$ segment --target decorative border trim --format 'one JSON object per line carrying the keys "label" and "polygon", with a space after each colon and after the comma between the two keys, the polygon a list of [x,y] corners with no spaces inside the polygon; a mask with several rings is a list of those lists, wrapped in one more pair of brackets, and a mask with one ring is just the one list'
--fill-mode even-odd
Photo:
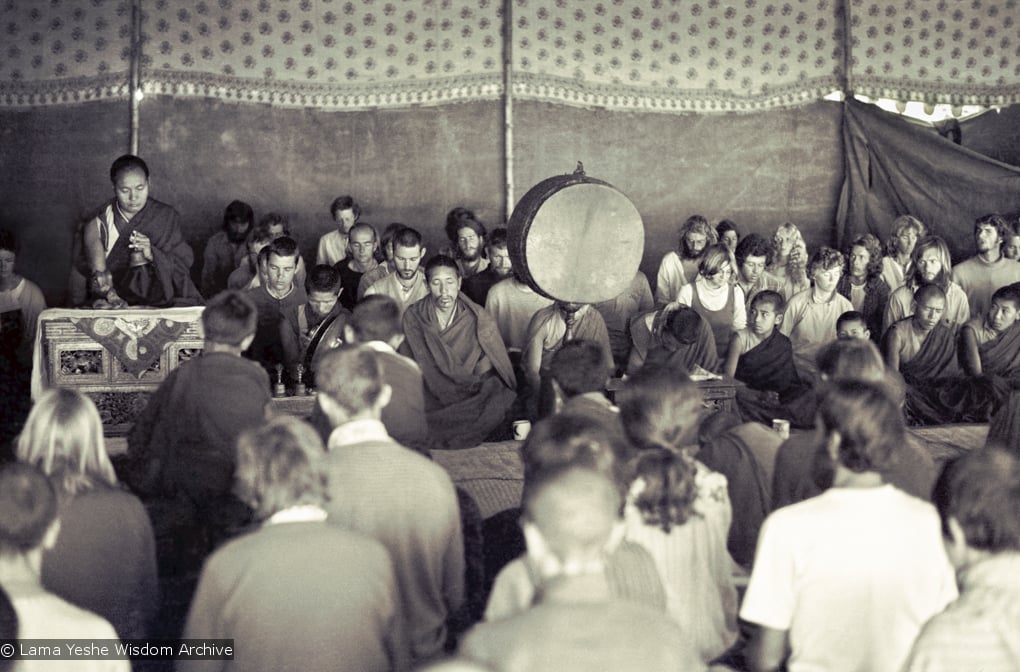
{"label": "decorative border trim", "polygon": [[40,81],[18,82],[0,81],[0,107],[25,107],[56,104],[72,104],[102,100],[124,100],[130,97],[129,74],[127,70],[99,76]]}
{"label": "decorative border trim", "polygon": [[874,98],[887,98],[937,104],[995,106],[1003,107],[1020,102],[1020,84],[996,86],[990,85],[963,84],[946,86],[946,81],[923,82],[875,77],[855,77],[852,81],[854,92]]}
{"label": "decorative border trim", "polygon": [[590,108],[678,113],[694,112],[703,113],[750,112],[802,105],[819,100],[841,87],[838,77],[834,75],[774,88],[767,92],[754,96],[742,96],[737,93],[717,90],[668,89],[653,87],[632,87],[621,85],[593,85],[566,78],[528,73],[514,74],[513,91],[515,98],[559,103]]}
{"label": "decorative border trim", "polygon": [[272,105],[282,107],[313,107],[319,109],[359,110],[381,108],[400,108],[436,105],[477,100],[499,99],[503,92],[502,76],[490,74],[423,80],[410,80],[399,83],[343,84],[312,84],[274,80],[259,80],[201,73],[174,73],[163,71],[150,71],[142,74],[143,93],[189,97],[210,97],[230,101]]}

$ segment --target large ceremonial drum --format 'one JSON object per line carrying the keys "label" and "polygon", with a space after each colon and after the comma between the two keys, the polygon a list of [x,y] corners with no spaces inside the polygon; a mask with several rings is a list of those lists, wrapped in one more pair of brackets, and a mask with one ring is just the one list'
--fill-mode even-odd
{"label": "large ceremonial drum", "polygon": [[532,187],[517,204],[508,222],[508,247],[515,273],[541,295],[564,302],[595,303],[614,298],[630,287],[643,255],[644,227],[638,210],[626,196],[606,182],[586,176],[580,168],[573,174],[551,177]]}

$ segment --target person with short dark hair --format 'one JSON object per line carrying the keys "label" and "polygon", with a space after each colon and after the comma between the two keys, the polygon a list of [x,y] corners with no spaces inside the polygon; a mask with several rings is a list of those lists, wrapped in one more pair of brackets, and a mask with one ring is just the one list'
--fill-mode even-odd
{"label": "person with short dark hair", "polygon": [[[240,264],[228,277],[228,288],[246,290],[264,285],[266,281],[266,252],[261,252],[273,241],[282,237],[291,237],[288,219],[279,213],[269,212],[249,231],[246,243],[248,254],[247,262]],[[297,265],[294,278],[298,284],[303,286],[307,272],[303,259],[299,253],[297,257]]]}
{"label": "person with short dark hair", "polygon": [[497,283],[509,277],[512,271],[512,263],[508,249],[507,230],[503,228],[495,228],[486,238],[487,266],[484,270],[464,278],[462,290],[466,296],[480,306],[485,306],[489,290]]}
{"label": "person with short dark hair", "polygon": [[740,241],[740,233],[735,223],[727,219],[723,219],[715,227],[719,243],[723,244],[730,250],[731,254],[734,253]]}
{"label": "person with short dark hair", "polygon": [[1012,232],[1012,227],[1004,216],[997,214],[986,214],[975,221],[973,234],[977,251],[976,255],[954,266],[952,272],[952,280],[957,283],[966,295],[971,315],[982,316],[986,314],[994,291],[1001,287],[1014,283],[1020,282],[1020,265],[1014,263],[1002,255],[1002,247],[1006,239]]}
{"label": "person with short dark hair", "polygon": [[37,467],[49,477],[56,491],[60,510],[61,530],[53,547],[45,550],[42,560],[42,582],[46,589],[76,605],[100,615],[112,624],[122,639],[141,639],[151,634],[159,604],[155,539],[149,516],[138,498],[124,489],[118,480],[105,447],[100,415],[92,400],[76,389],[50,388],[38,398],[18,439],[16,453],[19,460]]}
{"label": "person with short dark hair", "polygon": [[[621,498],[629,486],[628,466],[631,450],[626,438],[592,416],[563,412],[549,416],[534,425],[521,450],[526,490],[556,471],[576,466],[597,471],[610,480]],[[520,511],[509,510],[498,515],[502,524],[512,521],[512,533],[504,529],[499,550],[513,559],[496,566],[498,570],[484,614],[485,621],[494,621],[526,611],[540,594],[544,583],[550,577],[540,548],[529,544],[526,548],[519,523]],[[619,529],[604,549],[606,577],[609,592],[615,599],[636,602],[663,612],[666,607],[666,596],[653,559],[644,547],[624,538],[620,509],[618,505],[614,514]],[[517,557],[506,551],[516,551]]]}
{"label": "person with short dark hair", "polygon": [[908,385],[920,387],[928,381],[957,374],[957,326],[946,326],[943,319],[947,304],[945,292],[937,284],[927,284],[919,288],[914,295],[912,316],[902,319],[890,326],[883,339],[883,353],[889,369],[900,371]]}
{"label": "person with short dark hair", "polygon": [[658,270],[655,295],[655,300],[658,305],[664,305],[675,301],[681,287],[695,280],[701,260],[707,247],[718,242],[716,231],[709,224],[703,215],[691,215],[679,226],[677,247],[664,255]]}
{"label": "person with short dark hair", "polygon": [[591,416],[606,424],[610,428],[623,434],[619,418],[619,411],[606,396],[606,384],[612,372],[606,367],[602,348],[596,343],[579,339],[575,339],[566,343],[553,355],[549,370],[556,397],[561,402],[556,412],[566,412]]}
{"label": "person with short dark hair", "polygon": [[181,660],[176,667],[182,671],[242,669],[252,672],[291,669],[298,660],[302,670],[385,671],[402,668],[408,654],[401,634],[399,596],[392,561],[381,542],[329,519],[326,510],[327,495],[325,453],[321,440],[309,425],[291,416],[279,416],[259,428],[246,430],[238,439],[237,490],[263,523],[257,530],[222,546],[205,562],[184,630],[184,638],[234,640],[235,653],[233,661]]}
{"label": "person with short dark hair", "polygon": [[285,367],[289,365],[280,334],[280,329],[287,328],[295,340],[300,340],[300,325],[298,321],[298,306],[307,303],[307,294],[303,286],[295,281],[298,261],[300,257],[297,242],[288,236],[283,236],[272,241],[260,254],[265,254],[266,283],[248,290],[246,294],[254,303],[257,309],[258,319],[255,337],[248,350],[248,356],[261,364],[274,377],[277,364]]}
{"label": "person with short dark hair", "polygon": [[855,310],[843,312],[837,319],[836,325],[837,339],[842,340],[861,338],[871,340],[871,332],[863,314]]}
{"label": "person with short dark hair", "polygon": [[38,316],[46,307],[46,300],[38,285],[16,272],[16,264],[19,247],[17,239],[12,231],[0,228],[0,345],[3,352],[0,356],[11,357],[26,371],[31,367],[32,348],[34,343]]}
{"label": "person with short dark hair", "polygon": [[626,371],[627,375],[633,375],[645,367],[667,367],[688,374],[693,373],[698,367],[714,373],[719,367],[719,359],[711,327],[692,307],[678,304],[670,304],[663,308],[640,315],[630,322],[630,334],[633,345],[630,351]]}
{"label": "person with short dark hair", "polygon": [[247,236],[254,224],[254,213],[251,205],[239,200],[234,200],[226,207],[223,218],[222,230],[210,237],[204,249],[201,282],[202,295],[209,298],[226,288],[230,274],[243,263],[247,252]]}
{"label": "person with short dark hair", "polygon": [[997,447],[988,447],[966,453],[946,467],[935,488],[934,501],[942,522],[942,531],[948,556],[956,570],[961,595],[943,611],[932,618],[921,631],[903,668],[904,672],[955,672],[961,670],[981,670],[985,672],[1006,672],[1020,668],[1020,616],[1017,609],[1020,599],[1020,461],[1017,454]]}
{"label": "person with short dark hair", "polygon": [[747,647],[746,658],[752,671],[778,670],[784,665],[791,672],[810,670],[893,672],[900,670],[913,641],[925,621],[942,610],[956,595],[953,573],[942,546],[938,516],[933,506],[884,483],[881,473],[906,435],[900,410],[882,386],[858,381],[835,381],[825,389],[818,411],[818,430],[835,471],[833,487],[817,497],[774,511],[763,524],[752,573],[740,612],[741,619],[757,627]]}
{"label": "person with short dark hair", "polygon": [[[931,377],[924,378],[924,383],[911,386],[908,407],[912,417],[926,424],[959,423],[986,423],[1003,409],[1008,412],[1020,402],[1014,392],[1015,382],[1020,376],[1020,285],[1008,285],[997,290],[992,296],[991,304],[986,315],[973,318],[960,329],[958,338],[959,360],[963,372],[955,372],[952,368],[942,371],[933,369]],[[923,361],[921,366],[915,367],[916,375],[922,375],[929,363]]]}
{"label": "person with short dark hair", "polygon": [[847,271],[840,279],[837,285],[837,291],[851,302],[853,309],[863,315],[870,335],[877,343],[881,335],[881,329],[885,310],[891,290],[882,278],[882,267],[881,245],[878,239],[869,232],[853,239],[846,247]]}
{"label": "person with short dark hair", "polygon": [[361,213],[361,208],[350,195],[343,195],[333,200],[330,207],[330,217],[337,227],[321,237],[317,247],[316,264],[335,265],[347,257],[348,249],[348,238],[350,230],[359,220]]}
{"label": "person with short dark hair", "polygon": [[522,519],[533,564],[541,570],[535,605],[518,613],[476,626],[465,638],[459,650],[463,657],[510,672],[565,672],[598,669],[651,672],[704,669],[689,642],[675,622],[648,605],[614,598],[607,575],[607,546],[612,545],[621,499],[613,481],[591,467],[570,464],[547,470],[525,484]]}
{"label": "person with short dark hair", "polygon": [[[127,479],[132,488],[152,500],[163,502],[172,526],[180,528],[174,543],[201,542],[203,533],[211,544],[224,538],[248,519],[249,513],[232,495],[236,440],[241,431],[262,424],[271,397],[268,376],[261,367],[240,355],[255,339],[257,312],[254,302],[245,294],[230,289],[211,299],[201,316],[205,340],[203,352],[172,371],[150,398],[145,410],[138,416],[128,436],[128,454],[132,467]],[[186,548],[174,549],[186,556]]]}
{"label": "person with short dark hair", "polygon": [[402,318],[406,349],[422,369],[425,388],[426,412],[431,440],[448,447],[471,447],[479,444],[492,434],[509,431],[508,412],[515,399],[516,380],[504,345],[492,317],[483,309],[460,295],[461,280],[456,262],[449,257],[438,255],[430,260],[425,270],[430,295],[408,307]]}
{"label": "person with short dark hair", "polygon": [[380,278],[365,289],[364,296],[382,294],[391,297],[400,307],[402,316],[410,305],[424,298],[429,294],[428,285],[422,265],[426,252],[420,232],[405,226],[394,236],[393,243],[394,255],[393,259],[394,271]]}
{"label": "person with short dark hair", "polygon": [[592,305],[558,301],[535,313],[528,327],[526,344],[521,357],[521,364],[530,395],[529,407],[534,417],[545,417],[552,409],[552,390],[548,370],[552,357],[566,341],[577,339],[584,339],[598,344],[602,349],[606,367],[610,369],[614,366],[607,328],[601,315]]}
{"label": "person with short dark hair", "polygon": [[297,331],[288,320],[279,320],[280,338],[290,377],[296,379],[296,366],[302,366],[302,382],[308,387],[314,387],[314,373],[319,361],[328,351],[344,343],[344,329],[351,317],[351,313],[339,301],[341,286],[340,276],[335,267],[323,265],[316,265],[306,279],[307,302],[297,306]]}
{"label": "person with short dark hair", "polygon": [[344,329],[345,342],[363,345],[375,351],[382,370],[383,380],[392,389],[392,401],[382,409],[381,420],[390,436],[400,444],[428,455],[430,440],[426,416],[426,408],[422,370],[414,360],[397,352],[404,340],[398,306],[389,296],[373,295],[365,298],[356,305],[351,318]]}
{"label": "person with short dark hair", "polygon": [[390,437],[380,419],[382,410],[391,401],[391,389],[385,382],[377,353],[365,345],[343,346],[326,356],[318,373],[318,403],[333,429],[329,438],[327,464],[329,501],[324,507],[333,522],[379,540],[388,550],[393,560],[400,597],[400,611],[406,624],[412,660],[419,663],[441,653],[446,640],[446,619],[458,610],[465,598],[465,557],[458,501],[452,481],[444,469],[423,456],[399,444]]}
{"label": "person with short dark hair", "polygon": [[779,291],[762,290],[752,299],[747,328],[733,334],[723,369],[724,374],[735,378],[747,386],[738,389],[736,399],[742,415],[747,419],[770,423],[773,418],[785,419],[801,426],[812,419],[802,417],[793,404],[810,391],[799,376],[790,339],[778,329],[785,319],[786,303]]}
{"label": "person with short dark hair", "polygon": [[116,197],[83,226],[76,244],[76,267],[89,279],[94,297],[112,303],[111,296],[131,304],[158,307],[201,304],[201,297],[189,274],[195,255],[182,234],[177,211],[170,206],[149,197],[149,169],[143,160],[134,155],[123,155],[114,161],[109,171]]}
{"label": "person with short dark hair", "polygon": [[[45,589],[40,576],[43,553],[54,546],[60,530],[57,496],[47,477],[34,467],[23,463],[13,463],[0,468],[0,586],[9,598],[17,617],[18,637],[23,640],[118,640],[117,634],[109,622],[95,614],[75,606]],[[129,659],[115,660],[82,660],[74,662],[73,669],[97,672],[128,672],[132,669]],[[20,660],[18,669],[35,669],[47,664],[34,665]]]}
{"label": "person with short dark hair", "polygon": [[[772,480],[772,508],[779,508],[819,495],[833,484],[834,468],[824,451],[816,432],[793,433],[778,449]],[[816,357],[821,379],[826,383],[844,380],[859,380],[884,386],[889,395],[899,407],[905,402],[905,386],[898,373],[887,368],[878,349],[870,339],[855,338],[834,341],[821,349]],[[880,469],[884,481],[913,496],[928,501],[937,474],[935,464],[928,447],[909,431],[904,440],[896,446],[890,461]],[[818,403],[812,396],[812,407]]]}

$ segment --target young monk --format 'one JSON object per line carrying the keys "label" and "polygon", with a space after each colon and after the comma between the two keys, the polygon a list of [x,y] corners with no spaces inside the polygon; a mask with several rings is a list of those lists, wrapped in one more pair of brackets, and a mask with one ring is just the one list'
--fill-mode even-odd
{"label": "young monk", "polygon": [[298,365],[302,366],[302,381],[308,386],[314,386],[314,371],[325,354],[343,343],[344,329],[352,314],[340,303],[341,281],[340,275],[334,266],[318,265],[311,270],[306,281],[307,301],[297,307],[297,324],[282,318],[279,323],[280,337],[283,346],[284,354],[291,377],[295,379],[295,370]]}
{"label": "young monk", "polygon": [[792,419],[782,406],[803,394],[806,388],[801,382],[794,361],[793,348],[789,338],[777,329],[784,319],[785,301],[778,291],[764,290],[757,293],[752,300],[747,328],[734,333],[723,369],[724,375],[734,377],[745,384],[747,388],[738,388],[737,399],[742,415],[748,419],[752,418],[768,423],[774,418]]}
{"label": "young monk", "polygon": [[836,327],[838,340],[862,339],[871,339],[872,331],[868,328],[864,315],[857,311],[848,311],[840,315],[837,320]]}
{"label": "young monk", "polygon": [[1020,312],[1020,285],[1008,285],[997,290],[992,296],[990,308],[985,316],[973,319],[961,328],[959,339],[960,362],[964,375],[958,378],[939,381],[939,385],[927,385],[916,389],[912,399],[914,412],[922,415],[933,423],[973,423],[986,422],[1011,398],[1015,380],[1020,376],[1020,328],[1016,325]]}
{"label": "young monk", "polygon": [[887,364],[890,369],[899,371],[907,384],[904,412],[910,424],[940,424],[946,422],[925,399],[927,395],[925,388],[933,386],[933,381],[958,376],[956,349],[958,329],[944,323],[943,316],[946,310],[946,294],[938,285],[927,284],[916,291],[913,303],[913,315],[895,322],[887,331],[883,339],[883,353]]}

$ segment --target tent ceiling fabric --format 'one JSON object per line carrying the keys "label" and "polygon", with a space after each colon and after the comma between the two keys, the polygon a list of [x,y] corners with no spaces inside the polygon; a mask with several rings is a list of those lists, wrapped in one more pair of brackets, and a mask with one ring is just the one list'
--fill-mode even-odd
{"label": "tent ceiling fabric", "polygon": [[[497,98],[503,93],[503,0],[142,0],[142,91],[180,96],[204,96],[285,106],[349,109],[394,107]],[[512,0],[512,68],[515,97],[601,108],[671,111],[747,111],[793,106],[841,88],[845,41],[843,0]],[[1006,105],[1020,100],[1020,33],[1016,0],[953,2],[946,0],[849,0],[853,88],[867,95],[936,102]],[[127,0],[3,0],[3,45],[0,49],[0,106],[74,103],[93,99],[126,97],[131,43],[131,2]]]}

